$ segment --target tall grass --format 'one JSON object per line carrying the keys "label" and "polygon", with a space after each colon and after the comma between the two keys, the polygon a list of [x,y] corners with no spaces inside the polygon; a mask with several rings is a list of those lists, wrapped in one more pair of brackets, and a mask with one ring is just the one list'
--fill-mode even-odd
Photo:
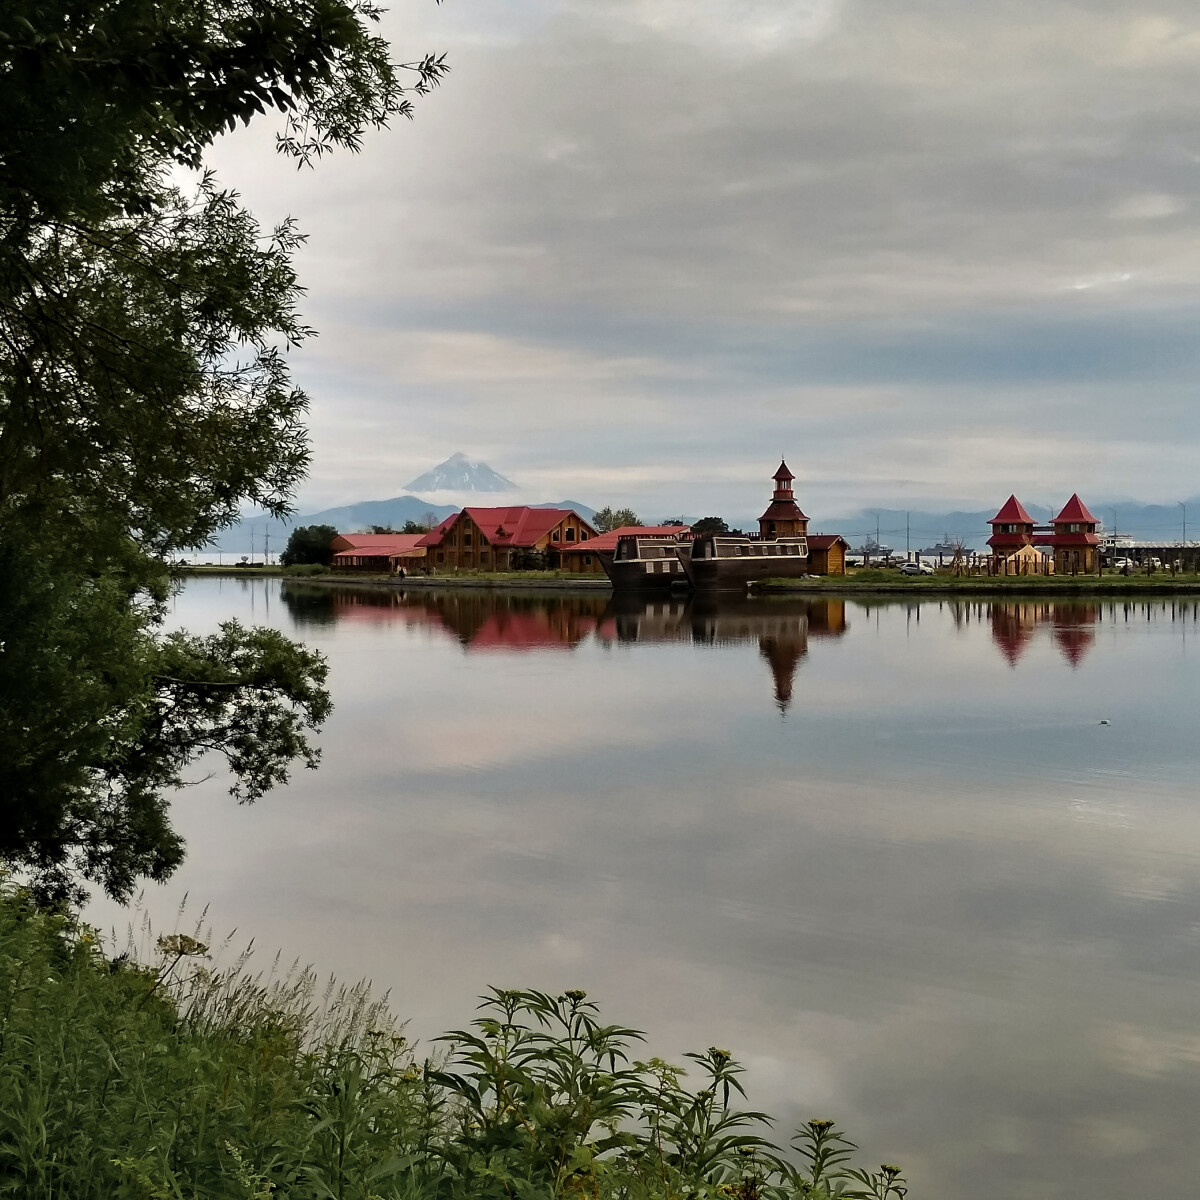
{"label": "tall grass", "polygon": [[264,1200],[271,1196],[300,1200],[536,1200],[553,1197],[633,1200],[864,1197],[901,1200],[907,1187],[895,1167],[867,1171],[848,1165],[853,1147],[829,1121],[809,1121],[784,1149],[770,1141],[767,1116],[743,1106],[742,1067],[718,1047],[688,1057],[687,1067],[632,1057],[643,1036],[636,1030],[604,1023],[583,992],[491,991],[471,1028],[445,1034],[433,1059],[418,1060],[385,1006],[364,987],[322,987],[309,969],[252,975],[245,955],[220,971],[210,966],[203,940],[179,933],[158,939],[153,963],[128,954],[111,959],[93,931],[67,911],[38,908],[22,889],[0,882],[0,1195],[33,1200]]}

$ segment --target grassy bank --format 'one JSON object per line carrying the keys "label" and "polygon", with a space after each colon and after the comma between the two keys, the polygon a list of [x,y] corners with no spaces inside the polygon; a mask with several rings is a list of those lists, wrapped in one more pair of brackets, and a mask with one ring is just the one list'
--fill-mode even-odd
{"label": "grassy bank", "polygon": [[244,959],[221,971],[210,967],[203,943],[183,934],[159,938],[156,963],[111,956],[94,933],[66,912],[37,909],[22,890],[0,885],[0,1193],[28,1200],[330,1200],[538,1200],[552,1197],[777,1200],[838,1196],[900,1199],[905,1184],[894,1168],[849,1169],[851,1146],[828,1121],[809,1122],[783,1149],[768,1142],[764,1115],[743,1108],[739,1064],[721,1048],[688,1056],[687,1071],[641,1053],[637,1031],[603,1023],[583,993],[492,992],[472,1028],[439,1039],[432,1057],[414,1050],[366,987],[321,989],[310,971],[276,980],[248,975]]}
{"label": "grassy bank", "polygon": [[846,575],[807,579],[770,579],[754,585],[752,590],[765,593],[800,592],[853,592],[862,591],[913,594],[1087,595],[1200,594],[1200,574],[1172,574],[1160,570],[1151,575],[1108,573],[1102,575],[1000,576],[958,576],[948,573],[938,573],[931,576],[905,576],[894,570],[880,569],[850,570]]}
{"label": "grassy bank", "polygon": [[216,575],[242,578],[269,577],[299,578],[320,583],[353,586],[388,586],[446,588],[580,588],[609,589],[611,585],[606,577],[592,573],[582,574],[554,571],[489,572],[473,571],[426,575],[409,575],[403,580],[388,574],[374,574],[363,572],[333,572],[326,568],[310,566],[240,568],[202,565],[178,568],[181,575]]}

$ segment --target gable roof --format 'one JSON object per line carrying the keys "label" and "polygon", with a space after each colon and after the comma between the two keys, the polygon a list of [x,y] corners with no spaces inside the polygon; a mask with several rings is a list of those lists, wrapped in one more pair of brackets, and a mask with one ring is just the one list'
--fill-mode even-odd
{"label": "gable roof", "polygon": [[990,519],[989,524],[1007,523],[1034,524],[1033,519],[1014,494],[1004,504],[994,517]]}
{"label": "gable roof", "polygon": [[336,558],[342,554],[363,557],[377,557],[412,554],[423,541],[426,535],[420,534],[338,534],[332,543]]}
{"label": "gable roof", "polygon": [[671,538],[682,540],[690,536],[690,526],[624,526],[581,542],[560,543],[557,548],[560,553],[569,551],[608,552],[615,551],[618,539],[623,536],[635,535],[664,540]]}
{"label": "gable roof", "polygon": [[538,508],[527,506],[507,507],[468,507],[448,517],[423,538],[421,544],[425,546],[439,546],[447,531],[464,513],[476,525],[489,543],[496,547],[531,547],[547,535],[567,517],[574,516],[593,534],[593,527],[572,509]]}
{"label": "gable roof", "polygon": [[815,535],[807,535],[807,543],[810,549],[828,550],[839,542],[848,550],[850,545],[842,535],[827,535],[817,534]]}
{"label": "gable roof", "polygon": [[445,533],[448,529],[459,517],[460,513],[452,513],[436,525],[426,534],[422,536],[419,545],[427,547],[436,546],[440,544]]}
{"label": "gable roof", "polygon": [[1076,493],[1072,495],[1058,515],[1052,519],[1051,523],[1070,522],[1098,523],[1097,519],[1086,507]]}

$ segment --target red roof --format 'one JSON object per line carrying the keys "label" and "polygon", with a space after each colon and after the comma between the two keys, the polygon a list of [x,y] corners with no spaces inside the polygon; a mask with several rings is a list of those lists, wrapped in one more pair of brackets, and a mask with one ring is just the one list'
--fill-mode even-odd
{"label": "red roof", "polygon": [[1008,499],[996,515],[987,523],[992,524],[1034,524],[1033,519],[1013,494]]}
{"label": "red roof", "polygon": [[427,547],[439,545],[446,530],[458,519],[459,513],[452,513],[421,538],[420,545]]}
{"label": "red roof", "polygon": [[[568,509],[521,507],[468,507],[462,510],[476,525],[490,544],[499,547],[532,547],[549,533],[568,516],[579,515]],[[440,544],[446,531],[463,513],[450,516],[422,539],[422,545],[435,546]]]}
{"label": "red roof", "polygon": [[773,478],[777,481],[784,480],[793,481],[795,477],[790,471],[785,461],[781,459],[781,463]]}
{"label": "red roof", "polygon": [[634,535],[663,539],[671,537],[686,539],[690,534],[690,526],[624,526],[581,542],[561,543],[556,548],[561,552],[569,551],[608,552],[615,551],[618,539],[623,536]]}
{"label": "red roof", "polygon": [[849,543],[840,535],[826,535],[818,534],[816,535],[808,535],[806,540],[810,549],[826,550],[831,548],[840,541],[849,549]]}
{"label": "red roof", "polygon": [[793,500],[773,499],[764,513],[760,516],[759,520],[808,520],[806,516]]}
{"label": "red roof", "polygon": [[1097,519],[1086,507],[1076,493],[1072,495],[1058,515],[1052,519],[1052,524],[1068,522],[1073,523],[1098,523]]}
{"label": "red roof", "polygon": [[423,542],[426,535],[422,534],[338,534],[332,544],[335,551],[335,558],[343,555],[363,557],[382,557],[396,555],[412,555]]}

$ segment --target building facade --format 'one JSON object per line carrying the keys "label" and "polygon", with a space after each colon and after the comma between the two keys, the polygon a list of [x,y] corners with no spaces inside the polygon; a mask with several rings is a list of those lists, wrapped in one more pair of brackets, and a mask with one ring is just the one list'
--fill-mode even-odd
{"label": "building facade", "polygon": [[433,571],[446,570],[508,571],[520,568],[522,554],[578,546],[596,537],[596,530],[574,510],[522,506],[503,508],[469,507],[447,518],[420,540],[427,554],[425,562]]}

